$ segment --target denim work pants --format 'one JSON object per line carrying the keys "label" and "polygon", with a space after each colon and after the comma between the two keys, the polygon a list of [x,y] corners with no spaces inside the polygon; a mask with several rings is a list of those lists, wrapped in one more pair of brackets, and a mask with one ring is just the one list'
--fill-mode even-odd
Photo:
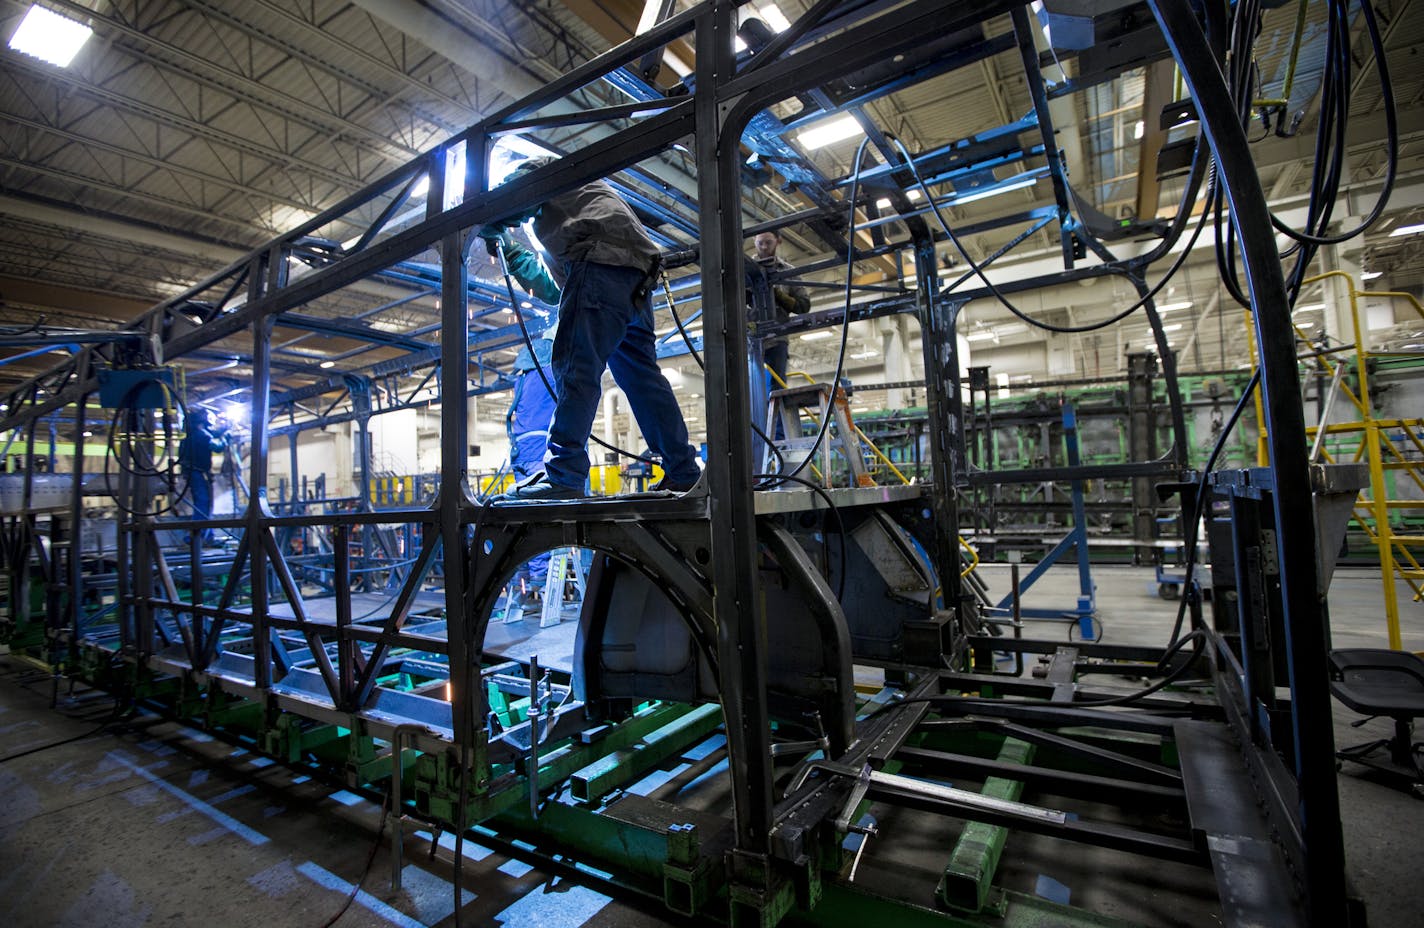
{"label": "denim work pants", "polygon": [[552,347],[551,368],[558,395],[545,462],[546,477],[555,485],[583,489],[591,465],[586,446],[601,397],[601,379],[605,366],[625,393],[635,419],[650,449],[661,456],[666,476],[674,482],[691,484],[701,475],[682,415],[670,386],[657,364],[653,313],[648,295],[634,296],[646,276],[641,270],[580,261],[570,262],[559,310],[559,328]]}

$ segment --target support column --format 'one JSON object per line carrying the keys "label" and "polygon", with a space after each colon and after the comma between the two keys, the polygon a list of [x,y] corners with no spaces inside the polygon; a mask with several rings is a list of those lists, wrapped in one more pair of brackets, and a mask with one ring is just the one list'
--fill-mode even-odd
{"label": "support column", "polygon": [[717,622],[720,683],[732,775],[736,846],[730,857],[734,925],[770,905],[774,885],[768,854],[773,807],[769,720],[766,697],[765,619],[758,583],[758,549],[751,483],[752,459],[743,267],[742,241],[736,191],[740,190],[740,125],[727,122],[717,95],[720,87],[734,75],[732,46],[736,25],[734,4],[728,0],[712,0],[699,19],[696,32],[698,80],[695,103],[697,163],[705,167],[699,174],[701,264],[704,269],[706,388],[709,404],[707,478],[713,500],[709,554],[714,583],[713,610]]}
{"label": "support column", "polygon": [[1333,729],[1319,720],[1331,718],[1332,707],[1328,684],[1328,621],[1318,576],[1314,508],[1304,503],[1312,494],[1294,336],[1289,323],[1286,289],[1266,202],[1242,126],[1220,68],[1187,0],[1151,0],[1150,5],[1198,107],[1202,127],[1217,157],[1218,173],[1230,205],[1253,305],[1274,497],[1273,515],[1282,598],[1288,678],[1292,702],[1292,761],[1299,787],[1296,809],[1306,856],[1301,882],[1306,888],[1311,925],[1334,926],[1348,923],[1344,877],[1345,864],[1336,778]]}

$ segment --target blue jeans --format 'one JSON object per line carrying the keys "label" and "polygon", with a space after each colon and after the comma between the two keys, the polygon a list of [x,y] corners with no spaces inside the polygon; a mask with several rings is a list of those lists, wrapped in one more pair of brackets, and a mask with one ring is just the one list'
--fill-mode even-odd
{"label": "blue jeans", "polygon": [[551,484],[583,490],[591,464],[586,446],[601,397],[601,379],[605,366],[626,395],[634,417],[650,450],[661,456],[666,477],[676,483],[694,483],[700,474],[682,415],[670,385],[657,365],[653,312],[648,294],[634,295],[646,277],[641,270],[580,261],[570,262],[559,310],[559,328],[552,347],[551,368],[558,395],[544,467]]}

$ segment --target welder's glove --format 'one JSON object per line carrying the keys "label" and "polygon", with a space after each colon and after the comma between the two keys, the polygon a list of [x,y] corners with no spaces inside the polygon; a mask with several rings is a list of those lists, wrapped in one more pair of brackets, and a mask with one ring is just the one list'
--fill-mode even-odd
{"label": "welder's glove", "polygon": [[782,288],[775,288],[773,293],[775,301],[782,310],[788,313],[797,313],[801,311],[798,306],[798,302],[794,296],[788,291]]}
{"label": "welder's glove", "polygon": [[498,254],[498,247],[502,245],[507,255],[513,240],[506,230],[496,225],[483,225],[477,232],[478,237],[484,241],[487,252],[492,258]]}

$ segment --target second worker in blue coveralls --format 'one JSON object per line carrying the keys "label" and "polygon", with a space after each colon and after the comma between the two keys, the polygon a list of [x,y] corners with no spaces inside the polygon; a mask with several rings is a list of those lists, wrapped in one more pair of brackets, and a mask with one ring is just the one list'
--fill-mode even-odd
{"label": "second worker in blue coveralls", "polygon": [[[681,411],[671,388],[657,364],[654,324],[650,293],[659,266],[660,252],[630,208],[606,182],[594,181],[545,201],[534,215],[534,233],[553,258],[551,270],[563,293],[559,301],[558,332],[552,347],[550,369],[557,397],[542,474],[523,481],[503,496],[504,500],[562,500],[583,497],[591,463],[586,447],[601,398],[601,378],[606,367],[626,395],[634,417],[650,449],[661,457],[665,475],[652,489],[686,492],[698,482],[700,471]],[[553,158],[537,157],[522,163],[510,177],[516,178],[552,162]]]}

